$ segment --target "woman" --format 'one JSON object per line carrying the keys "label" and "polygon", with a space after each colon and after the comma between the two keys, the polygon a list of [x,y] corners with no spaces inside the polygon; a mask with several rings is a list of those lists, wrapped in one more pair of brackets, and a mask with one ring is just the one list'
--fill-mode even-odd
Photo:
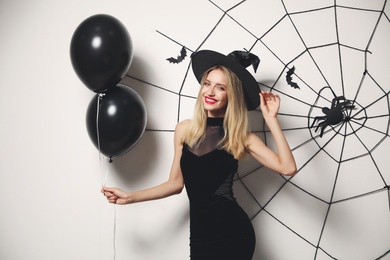
{"label": "woman", "polygon": [[[191,260],[217,260],[222,259],[247,260],[252,259],[255,246],[255,235],[250,219],[238,204],[233,196],[232,187],[233,178],[238,169],[238,160],[248,153],[265,166],[283,175],[293,175],[296,171],[296,164],[288,144],[279,125],[277,118],[280,102],[280,97],[271,93],[260,93],[257,82],[242,64],[243,60],[233,55],[226,56],[213,51],[204,50],[196,53],[192,57],[192,65],[194,73],[201,85],[195,108],[195,114],[193,120],[186,120],[177,124],[174,137],[174,156],[171,171],[167,181],[155,187],[135,192],[126,192],[117,188],[102,187],[102,191],[110,203],[127,204],[162,198],[180,193],[185,185],[190,204],[190,234]],[[255,109],[260,104],[264,120],[272,134],[276,145],[277,153],[266,146],[263,141],[249,130],[247,111]]]}

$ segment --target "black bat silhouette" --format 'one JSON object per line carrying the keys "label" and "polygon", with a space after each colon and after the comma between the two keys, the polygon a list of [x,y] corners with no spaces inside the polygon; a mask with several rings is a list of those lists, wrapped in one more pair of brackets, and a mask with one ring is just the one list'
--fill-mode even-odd
{"label": "black bat silhouette", "polygon": [[286,80],[289,85],[295,89],[300,89],[300,88],[297,83],[293,82],[292,80],[292,76],[294,73],[295,69],[294,65],[292,68],[287,71],[286,76]]}
{"label": "black bat silhouette", "polygon": [[183,61],[187,55],[187,53],[185,47],[183,46],[182,50],[181,48],[180,56],[177,56],[177,58],[173,58],[173,57],[166,59],[171,63],[177,64]]}

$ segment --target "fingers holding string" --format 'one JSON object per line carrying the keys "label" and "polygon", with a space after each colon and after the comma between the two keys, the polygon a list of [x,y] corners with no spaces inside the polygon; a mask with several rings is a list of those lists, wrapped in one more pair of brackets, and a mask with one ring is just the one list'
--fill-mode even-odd
{"label": "fingers holding string", "polygon": [[102,192],[103,194],[110,203],[116,203],[116,202],[118,199],[118,197],[113,193],[109,191],[108,191],[104,188],[102,188]]}

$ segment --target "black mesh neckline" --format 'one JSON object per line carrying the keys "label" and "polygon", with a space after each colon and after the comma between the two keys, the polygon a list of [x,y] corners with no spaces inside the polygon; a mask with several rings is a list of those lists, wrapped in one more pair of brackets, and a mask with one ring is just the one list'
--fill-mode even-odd
{"label": "black mesh neckline", "polygon": [[224,118],[223,117],[221,118],[214,118],[208,117],[207,120],[207,126],[223,126],[223,122]]}

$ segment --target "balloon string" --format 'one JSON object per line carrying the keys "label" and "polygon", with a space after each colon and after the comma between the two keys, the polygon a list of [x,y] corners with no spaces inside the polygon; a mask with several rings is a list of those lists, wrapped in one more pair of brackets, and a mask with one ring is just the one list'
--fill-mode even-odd
{"label": "balloon string", "polygon": [[116,204],[114,204],[114,221],[113,236],[113,260],[117,259],[116,258]]}
{"label": "balloon string", "polygon": [[[105,93],[99,93],[97,97],[96,119],[96,123],[97,141],[100,167],[100,168],[102,172],[102,161],[104,161],[104,156],[101,151],[100,133],[99,130],[99,121],[100,107],[100,103],[103,98],[105,95]],[[101,182],[102,186],[106,186],[107,179],[108,177],[109,168],[107,165],[106,169],[106,173],[104,174],[104,178],[101,179]],[[110,164],[112,161],[112,160],[110,157],[109,160]]]}
{"label": "balloon string", "polygon": [[101,166],[102,157],[101,148],[100,140],[99,125],[99,120],[100,106],[100,102],[105,94],[103,93],[99,93],[97,97],[97,101],[96,116],[96,122],[97,140],[98,150],[99,154],[99,158],[100,166]]}
{"label": "balloon string", "polygon": [[[103,174],[102,179],[102,186],[105,187],[106,185],[109,173],[109,165],[106,165],[105,173]],[[101,161],[103,160],[102,158]]]}
{"label": "balloon string", "polygon": [[[104,161],[104,157],[101,152],[100,136],[99,129],[99,120],[100,102],[105,94],[103,93],[99,93],[97,97],[96,119],[97,142],[98,146],[100,171],[102,175],[102,170],[103,166],[102,165],[102,161]],[[115,260],[116,258],[116,205],[114,205],[114,217],[113,238],[113,259]],[[105,165],[107,166],[105,170],[104,179],[101,175],[101,185],[105,187],[106,185],[109,172],[109,165]],[[110,163],[112,162],[112,158],[109,158],[108,162]]]}

